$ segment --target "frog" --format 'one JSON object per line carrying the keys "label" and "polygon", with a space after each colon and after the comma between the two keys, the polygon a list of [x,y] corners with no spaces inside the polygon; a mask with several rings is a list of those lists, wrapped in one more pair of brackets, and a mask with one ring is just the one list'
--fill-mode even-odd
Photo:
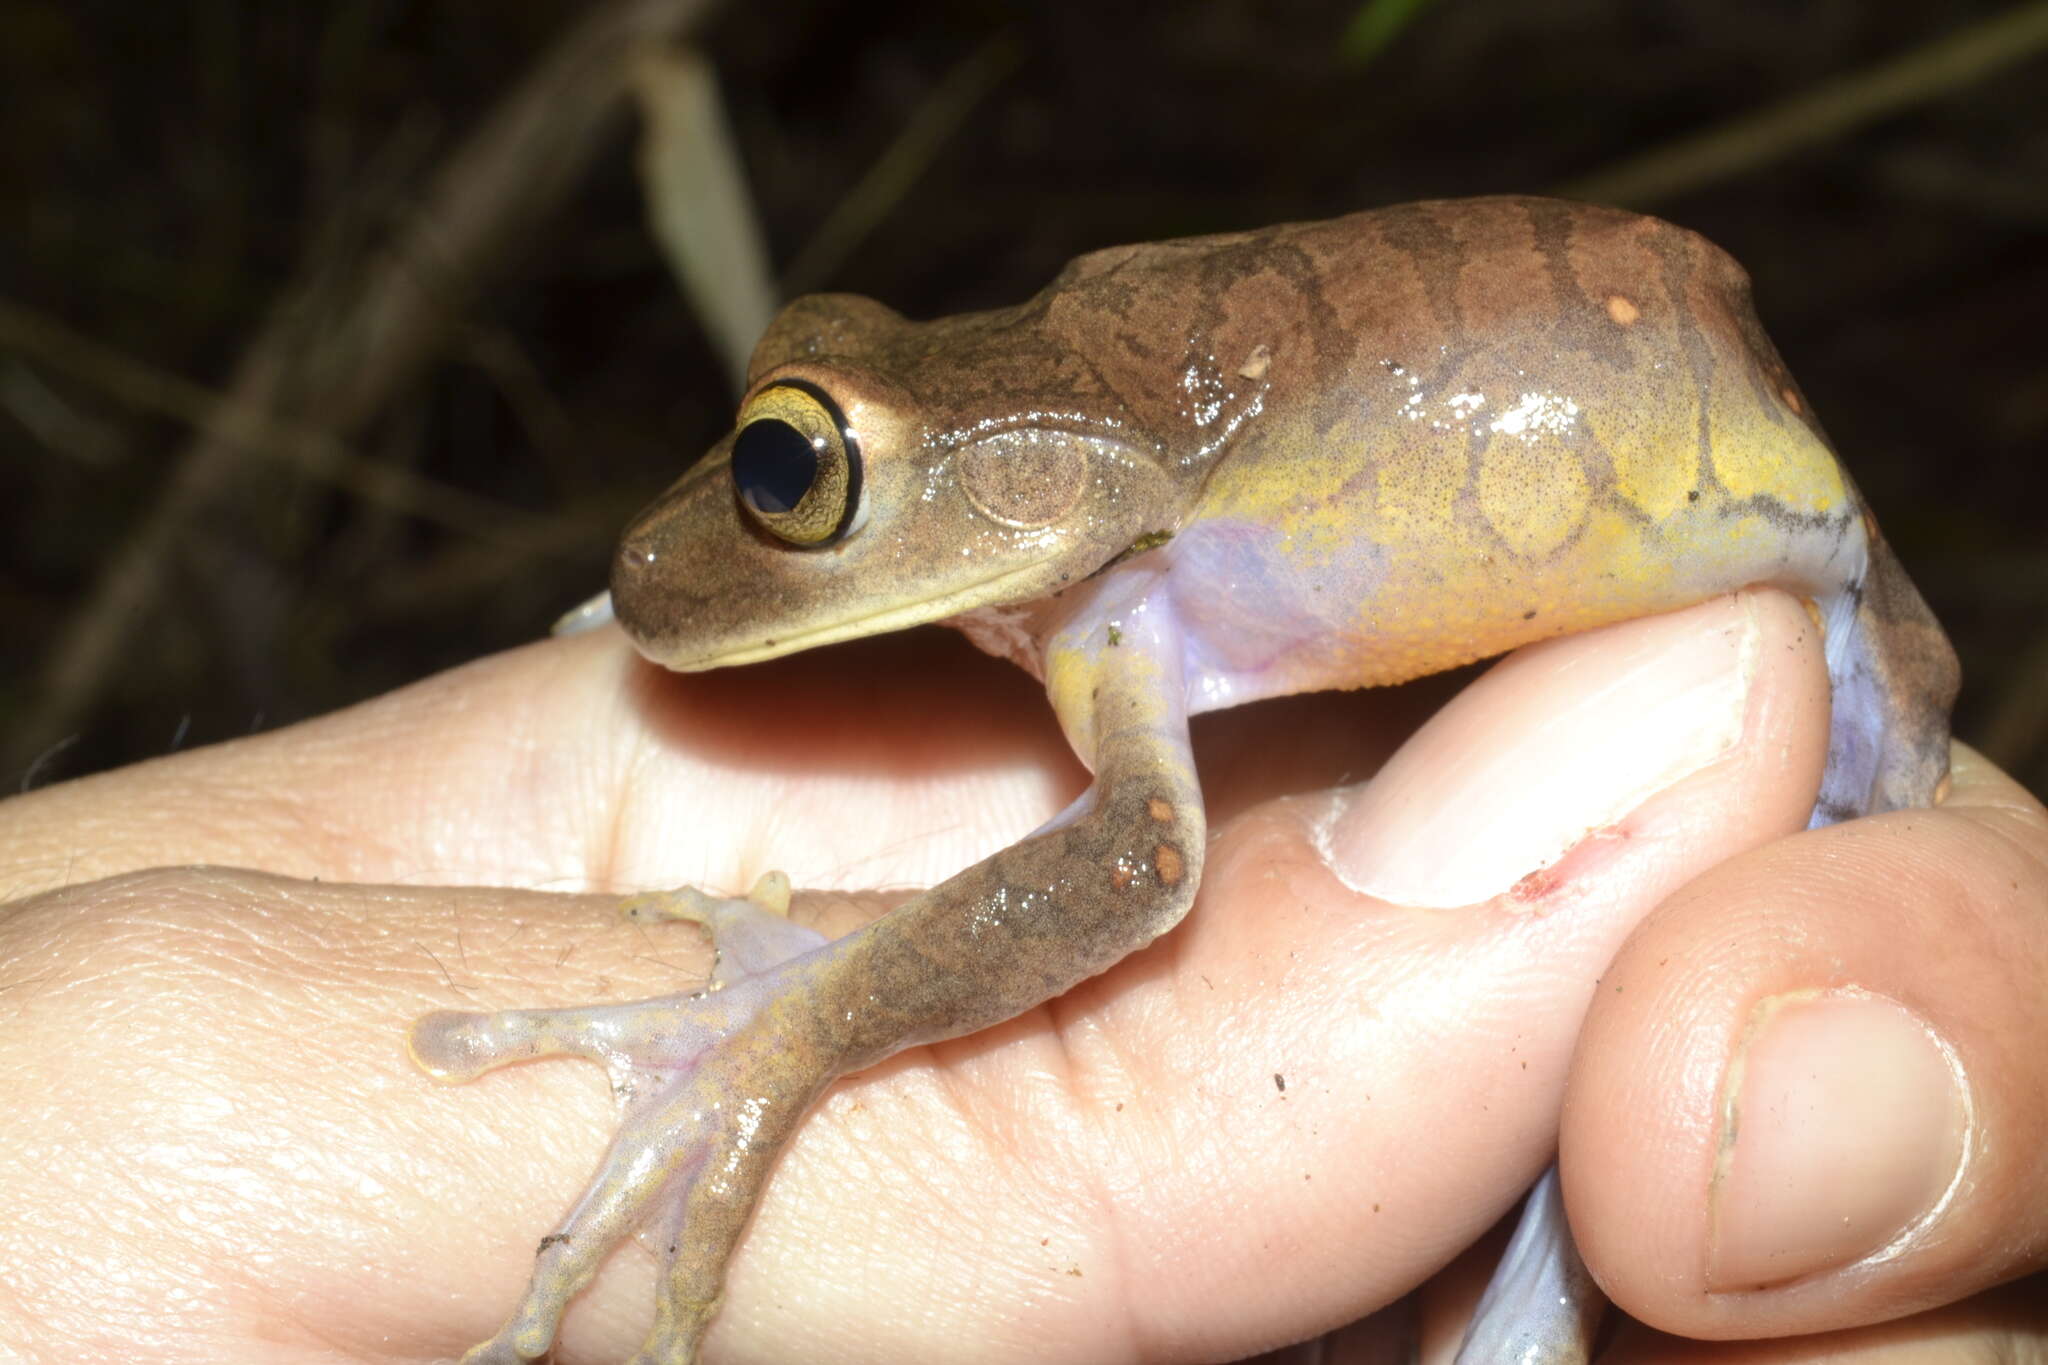
{"label": "frog", "polygon": [[[786,304],[756,345],[734,427],[623,531],[610,570],[609,612],[651,662],[681,673],[736,666],[937,621],[1034,674],[1092,783],[1076,802],[1031,835],[830,941],[786,918],[788,881],[767,876],[744,897],[688,889],[626,897],[629,916],[702,925],[717,950],[707,988],[622,1004],[426,1014],[411,1029],[411,1056],[430,1076],[455,1083],[533,1057],[580,1056],[607,1067],[622,1118],[589,1188],[537,1250],[528,1288],[501,1330],[464,1357],[474,1365],[511,1365],[546,1355],[566,1307],[617,1245],[639,1232],[660,1260],[654,1317],[635,1362],[693,1363],[776,1157],[828,1086],[906,1048],[983,1030],[1052,998],[1170,932],[1195,902],[1208,834],[1188,728],[1193,715],[1298,692],[1383,686],[1764,583],[1798,594],[1822,629],[1834,710],[1813,825],[1937,802],[1945,788],[1957,659],[1757,318],[1745,270],[1693,231],[1618,209],[1525,196],[1401,204],[1328,220],[1098,250],[1077,258],[1026,303],[919,323],[858,295],[808,295]],[[1553,1171],[1537,1187],[1463,1345],[1462,1361],[1584,1361],[1602,1301],[1574,1249]]]}

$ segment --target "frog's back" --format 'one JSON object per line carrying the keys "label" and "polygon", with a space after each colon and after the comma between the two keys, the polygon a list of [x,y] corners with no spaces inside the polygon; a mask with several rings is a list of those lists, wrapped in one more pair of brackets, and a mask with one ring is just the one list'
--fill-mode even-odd
{"label": "frog's back", "polygon": [[[1945,722],[1955,671],[1945,639],[1877,536],[1859,496],[1756,317],[1741,266],[1703,238],[1664,221],[1557,201],[1513,197],[1404,206],[1214,242],[1218,285],[1210,345],[1240,380],[1261,385],[1260,413],[1210,475],[1190,520],[1165,551],[1203,707],[1328,686],[1387,684],[1484,657],[1523,643],[1684,605],[1755,582],[1778,583],[1820,602],[1827,614],[1839,703],[1852,673],[1888,697],[1870,706],[1915,715],[1914,788],[1945,763]],[[1889,633],[1875,665],[1861,636]]]}

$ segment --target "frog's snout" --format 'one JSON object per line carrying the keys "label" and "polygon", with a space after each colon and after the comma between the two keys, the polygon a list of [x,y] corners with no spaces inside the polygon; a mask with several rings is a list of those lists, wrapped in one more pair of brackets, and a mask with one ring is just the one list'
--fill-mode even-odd
{"label": "frog's snout", "polygon": [[678,519],[665,513],[659,502],[626,528],[615,549],[610,572],[610,589],[614,614],[637,647],[651,658],[660,659],[674,646],[688,620],[702,605],[694,585],[685,545],[677,534]]}
{"label": "frog's snout", "polygon": [[810,598],[791,570],[807,552],[779,548],[741,520],[728,480],[687,476],[630,524],[621,536],[611,565],[610,590],[614,614],[638,651],[667,668],[690,671],[771,656],[776,638],[802,626]]}

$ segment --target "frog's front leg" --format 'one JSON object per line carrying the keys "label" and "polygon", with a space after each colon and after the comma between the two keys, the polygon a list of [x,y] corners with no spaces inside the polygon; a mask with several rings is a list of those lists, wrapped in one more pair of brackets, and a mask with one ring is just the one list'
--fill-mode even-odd
{"label": "frog's front leg", "polygon": [[[620,1129],[587,1191],[558,1229],[540,1243],[528,1292],[504,1329],[465,1358],[477,1365],[514,1365],[546,1354],[565,1308],[623,1237],[651,1226],[661,1270],[654,1326],[634,1359],[644,1365],[687,1365],[716,1309],[726,1268],[779,1150],[830,1081],[912,1045],[973,1032],[1013,1016],[1099,972],[1173,925],[1193,900],[1206,830],[1188,748],[1178,641],[1167,614],[1140,597],[1076,615],[1049,649],[1045,665],[1064,724],[1097,775],[1089,794],[1058,821],[844,938],[827,943],[779,918],[771,905],[716,901],[690,893],[629,903],[629,911],[695,919],[712,929],[720,950],[717,990],[599,1008],[428,1015],[415,1026],[412,1049],[423,1067],[443,1079],[466,1080],[496,1065],[548,1055],[581,1055],[606,1065],[624,1106]],[[772,885],[754,894],[772,903]]]}

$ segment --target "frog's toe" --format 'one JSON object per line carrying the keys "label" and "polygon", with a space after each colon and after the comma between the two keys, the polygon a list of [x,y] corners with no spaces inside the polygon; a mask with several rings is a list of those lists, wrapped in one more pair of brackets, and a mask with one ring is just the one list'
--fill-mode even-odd
{"label": "frog's toe", "polygon": [[670,891],[646,892],[625,897],[620,910],[629,919],[639,922],[681,920],[699,923],[715,929],[721,921],[745,916],[750,912],[763,912],[778,917],[787,917],[792,895],[791,884],[786,874],[777,870],[761,874],[745,897],[717,897],[690,886]]}
{"label": "frog's toe", "polygon": [[688,1007],[701,996],[675,996],[611,1006],[481,1012],[435,1011],[416,1019],[407,1043],[415,1064],[436,1079],[460,1084],[506,1064],[550,1056],[579,1056],[605,1065],[617,1084],[622,1072],[641,1062],[658,1062],[695,1042],[700,1051],[719,1027],[718,1012],[694,1011]]}
{"label": "frog's toe", "polygon": [[490,1339],[472,1348],[461,1357],[460,1365],[533,1365],[537,1361],[544,1360],[551,1345],[552,1329],[534,1350],[522,1347],[518,1330],[519,1324],[516,1320]]}
{"label": "frog's toe", "polygon": [[716,897],[693,888],[631,896],[622,903],[621,912],[635,922],[682,920],[699,924],[710,932],[717,955],[712,974],[713,985],[723,987],[767,971],[784,962],[807,953],[827,940],[821,935],[787,919],[791,895],[790,881],[782,872],[769,872],[760,877],[745,897]]}
{"label": "frog's toe", "polygon": [[[705,1122],[702,1088],[683,1081],[661,1095],[642,1091],[595,1178],[568,1217],[538,1244],[529,1284],[516,1310],[498,1333],[463,1357],[463,1365],[528,1365],[547,1356],[568,1305],[588,1283],[614,1248],[695,1178],[723,1135],[716,1121]],[[651,1358],[663,1365],[688,1365],[693,1347],[680,1346]]]}
{"label": "frog's toe", "polygon": [[580,1045],[582,1032],[568,1016],[577,1011],[503,1011],[487,1013],[439,1010],[416,1019],[406,1044],[414,1063],[438,1080],[463,1083],[499,1066],[536,1057],[565,1054],[588,1055]]}

